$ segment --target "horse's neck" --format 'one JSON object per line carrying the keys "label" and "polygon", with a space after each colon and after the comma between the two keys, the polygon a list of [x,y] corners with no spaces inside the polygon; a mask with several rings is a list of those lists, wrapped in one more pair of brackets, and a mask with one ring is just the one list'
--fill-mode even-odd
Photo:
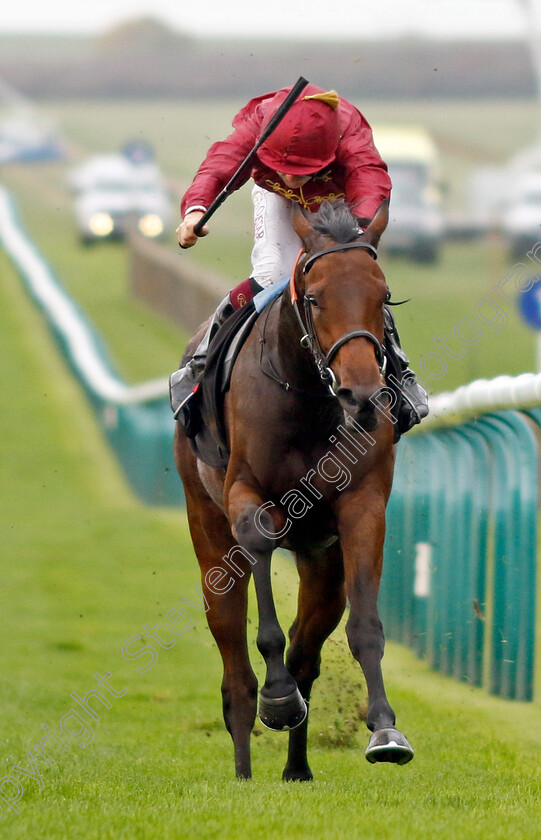
{"label": "horse's neck", "polygon": [[[284,413],[281,420],[274,428],[279,445],[283,445],[285,434],[289,445],[307,454],[318,451],[344,417],[337,400],[332,399],[327,388],[321,380],[310,351],[300,345],[302,332],[286,290],[283,295],[281,301],[270,310],[260,330],[262,352],[260,362],[263,372],[282,386],[282,395],[274,400],[273,415],[279,414],[282,405]],[[273,432],[269,429],[264,433],[268,445]]]}

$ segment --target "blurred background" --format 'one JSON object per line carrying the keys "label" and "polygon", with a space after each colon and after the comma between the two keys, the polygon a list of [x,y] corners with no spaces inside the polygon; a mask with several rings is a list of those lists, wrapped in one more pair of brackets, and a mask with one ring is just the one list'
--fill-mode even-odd
{"label": "blurred background", "polygon": [[[141,313],[131,295],[125,229],[129,220],[148,238],[160,240],[184,265],[194,263],[225,279],[224,288],[248,276],[251,239],[249,186],[229,200],[212,221],[211,235],[188,254],[178,254],[174,235],[180,198],[211,142],[229,133],[232,116],[250,97],[293,83],[300,75],[325,88],[333,87],[356,104],[373,126],[377,146],[389,165],[394,184],[390,223],[384,239],[382,263],[395,296],[413,299],[398,315],[403,341],[415,368],[424,355],[437,349],[432,335],[451,335],[457,322],[472,315],[476,305],[522,259],[541,234],[541,182],[538,0],[431,0],[403,4],[384,0],[367,14],[362,4],[345,2],[331,15],[326,4],[277,3],[270,10],[257,5],[247,14],[242,3],[206,3],[204,10],[165,0],[153,4],[114,2],[66,6],[53,0],[40,18],[14,6],[4,12],[0,32],[0,178],[14,192],[32,236],[61,273],[60,279],[88,312],[111,347],[122,373],[130,382],[166,373],[175,363],[191,325],[159,316],[142,332]],[[433,391],[447,390],[478,377],[537,369],[536,340],[515,306],[507,303],[505,331],[482,324],[482,340],[462,354],[451,349],[444,377],[429,383]]]}

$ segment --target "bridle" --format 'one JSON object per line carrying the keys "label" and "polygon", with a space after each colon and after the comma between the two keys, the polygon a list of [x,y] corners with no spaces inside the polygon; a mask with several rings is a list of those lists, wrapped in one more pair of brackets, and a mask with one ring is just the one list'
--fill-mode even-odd
{"label": "bridle", "polygon": [[[332,395],[336,395],[339,389],[339,383],[330,365],[341,347],[351,340],[360,337],[365,338],[373,344],[381,375],[385,375],[387,359],[384,347],[374,334],[364,329],[354,329],[337,339],[326,354],[322,349],[316,333],[310,301],[305,294],[303,298],[304,321],[301,315],[295,281],[296,272],[300,261],[305,254],[305,250],[301,250],[293,268],[290,281],[290,288],[291,302],[302,331],[300,342],[302,347],[310,350],[322,381],[329,389]],[[368,251],[374,259],[377,259],[377,250],[367,242],[351,242],[337,245],[325,250],[319,251],[307,258],[302,269],[303,276],[307,274],[316,260],[325,255],[335,252],[343,251],[355,248],[361,248]]]}

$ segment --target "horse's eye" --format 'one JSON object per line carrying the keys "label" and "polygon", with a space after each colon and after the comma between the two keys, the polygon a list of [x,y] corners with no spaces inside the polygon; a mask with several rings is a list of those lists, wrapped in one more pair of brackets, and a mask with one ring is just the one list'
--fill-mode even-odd
{"label": "horse's eye", "polygon": [[308,296],[307,299],[311,306],[318,309],[319,305],[316,298],[313,296]]}
{"label": "horse's eye", "polygon": [[389,302],[391,298],[391,292],[392,291],[388,290],[385,299],[385,303]]}

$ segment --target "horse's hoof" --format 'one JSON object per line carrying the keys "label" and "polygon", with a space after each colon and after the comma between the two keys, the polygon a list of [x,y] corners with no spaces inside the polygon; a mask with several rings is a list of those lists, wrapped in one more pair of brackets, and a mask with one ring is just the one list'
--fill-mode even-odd
{"label": "horse's hoof", "polygon": [[414,755],[414,751],[403,734],[398,730],[394,728],[385,728],[374,732],[371,737],[368,747],[365,754],[366,758],[370,763],[383,762],[388,762],[402,765],[407,763],[413,759]]}
{"label": "horse's hoof", "polygon": [[291,769],[286,766],[283,772],[282,776],[282,780],[287,782],[304,781],[313,781],[313,774],[308,766],[302,769]]}
{"label": "horse's hoof", "polygon": [[259,706],[259,717],[264,726],[275,731],[287,731],[295,728],[302,724],[307,715],[307,706],[297,687],[294,692],[284,697],[276,698],[269,698],[260,693]]}

